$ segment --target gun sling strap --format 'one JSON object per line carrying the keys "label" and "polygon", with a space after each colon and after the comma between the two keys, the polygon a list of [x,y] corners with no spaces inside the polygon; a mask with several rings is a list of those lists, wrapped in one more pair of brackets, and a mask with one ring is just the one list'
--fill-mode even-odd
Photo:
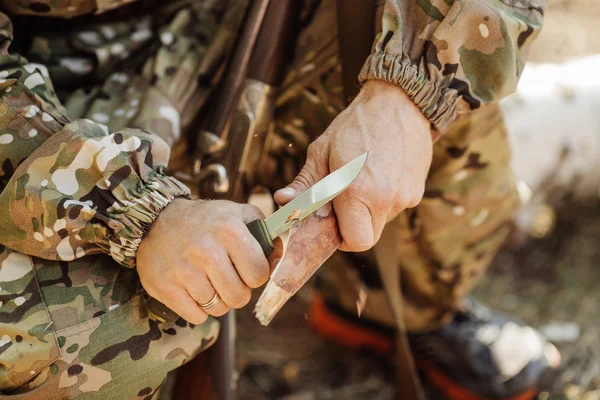
{"label": "gun sling strap", "polygon": [[[400,289],[400,271],[397,261],[398,259],[395,230],[389,228],[384,230],[380,240],[373,250],[377,261],[378,267],[396,322],[398,330],[396,350],[396,358],[398,398],[409,400],[419,400],[424,399],[424,392],[418,378],[406,335],[402,306],[402,295]],[[348,103],[356,96],[360,89],[357,78],[364,62],[370,53],[375,34],[376,0],[336,0],[337,16],[338,38],[342,70],[342,78],[344,93]]]}

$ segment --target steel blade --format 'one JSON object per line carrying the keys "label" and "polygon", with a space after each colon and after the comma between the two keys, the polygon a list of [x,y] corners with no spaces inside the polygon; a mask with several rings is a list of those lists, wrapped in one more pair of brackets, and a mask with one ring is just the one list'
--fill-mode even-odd
{"label": "steel blade", "polygon": [[328,175],[273,214],[264,220],[272,239],[274,239],[289,229],[292,222],[289,217],[298,210],[298,219],[301,220],[334,198],[348,187],[358,175],[366,163],[368,152],[350,162],[344,166]]}

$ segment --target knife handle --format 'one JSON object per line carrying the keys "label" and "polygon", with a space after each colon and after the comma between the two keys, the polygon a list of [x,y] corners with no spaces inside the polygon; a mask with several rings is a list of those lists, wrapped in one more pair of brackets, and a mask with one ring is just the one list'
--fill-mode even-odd
{"label": "knife handle", "polygon": [[265,255],[268,256],[272,254],[274,250],[274,245],[265,223],[263,219],[258,219],[251,222],[246,225],[248,229],[260,245]]}

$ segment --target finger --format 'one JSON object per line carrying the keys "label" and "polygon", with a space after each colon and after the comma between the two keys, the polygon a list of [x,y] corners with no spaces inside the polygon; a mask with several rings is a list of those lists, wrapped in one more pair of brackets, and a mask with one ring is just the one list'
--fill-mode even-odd
{"label": "finger", "polygon": [[315,141],[308,149],[306,162],[302,169],[293,182],[286,187],[275,192],[274,198],[277,203],[282,206],[286,204],[320,180],[329,174],[328,152],[324,149],[322,145],[317,145]]}
{"label": "finger", "polygon": [[224,315],[229,311],[229,307],[221,300],[220,300],[210,308],[204,308],[200,305],[209,303],[214,297],[216,290],[213,286],[208,278],[204,273],[195,271],[195,273],[191,273],[186,276],[186,289],[189,294],[196,302],[205,313],[216,317]]}
{"label": "finger", "polygon": [[202,310],[194,299],[190,296],[185,288],[177,286],[167,291],[164,290],[159,294],[154,297],[185,320],[193,324],[198,325],[206,321],[208,317],[207,313]]}
{"label": "finger", "polygon": [[284,247],[283,242],[279,237],[274,240],[273,239],[274,249],[272,253],[268,258],[270,274],[272,274],[272,273],[283,256],[284,251]]}
{"label": "finger", "polygon": [[246,224],[258,219],[264,219],[265,217],[264,213],[257,207],[253,205],[247,204],[239,204],[241,213],[241,217]]}
{"label": "finger", "polygon": [[288,203],[300,194],[306,189],[298,191],[295,186],[296,185],[292,186],[293,183],[288,186],[284,188],[277,190],[274,194],[274,200],[278,205],[283,206]]}
{"label": "finger", "polygon": [[203,309],[207,314],[215,317],[219,317],[224,315],[228,312],[229,312],[231,308],[226,305],[223,300],[219,297],[218,302],[209,308],[205,308]]}
{"label": "finger", "polygon": [[227,252],[224,248],[215,245],[215,249],[211,257],[212,261],[206,265],[206,272],[210,281],[222,300],[228,307],[237,309],[242,307],[247,304],[250,299],[251,295],[250,289],[245,285],[237,273],[231,261]]}
{"label": "finger", "polygon": [[233,231],[226,233],[229,237],[228,253],[237,273],[248,288],[257,288],[261,286],[268,280],[269,274],[269,264],[260,244],[252,235],[248,229],[242,222],[235,228],[229,228]]}
{"label": "finger", "polygon": [[340,250],[344,251],[357,252],[365,251],[371,248],[375,241],[375,233],[371,213],[368,206],[364,203],[355,198],[349,198],[343,194],[334,199],[333,206],[337,217],[338,225],[342,239]]}

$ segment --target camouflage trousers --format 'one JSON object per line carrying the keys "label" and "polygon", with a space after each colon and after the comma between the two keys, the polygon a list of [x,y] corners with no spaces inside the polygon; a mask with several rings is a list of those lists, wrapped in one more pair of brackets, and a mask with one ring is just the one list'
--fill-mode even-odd
{"label": "camouflage trousers", "polygon": [[[3,274],[0,287],[13,293],[28,293],[22,300],[31,318],[24,319],[15,314],[13,323],[1,325],[0,341],[1,357],[10,360],[8,370],[0,370],[0,392],[16,399],[93,398],[154,398],[166,375],[215,342],[220,327],[214,318],[197,327],[181,320],[176,323],[156,323],[148,318],[147,301],[135,270],[123,268],[108,256],[89,256],[70,262],[47,261],[4,250],[0,255]],[[410,330],[429,330],[442,322],[476,283],[510,229],[510,221],[519,204],[510,163],[510,149],[499,108],[491,105],[458,122],[436,144],[424,200],[418,207],[404,212],[385,229],[396,229],[400,239],[397,266],[401,269],[406,323]],[[133,21],[102,23],[73,30],[67,39],[75,43],[85,35],[111,36],[111,49],[116,42],[124,53],[105,55],[102,42],[96,47],[88,40],[88,48],[101,62],[95,65],[74,61],[62,35],[45,34],[33,38],[33,49],[27,56],[38,62],[51,64],[50,72],[71,116],[96,120],[115,130],[130,124],[149,128],[171,142],[176,141],[194,109],[205,100],[212,87],[199,77],[204,54],[190,54],[186,42],[197,36],[191,27],[201,27],[203,36],[228,38],[228,25],[217,26],[212,14],[186,7],[157,28],[140,17]],[[287,184],[302,167],[306,147],[345,106],[341,84],[337,39],[330,33],[336,26],[330,2],[325,1],[301,34],[295,58],[276,103],[275,134],[270,142],[270,157],[264,160],[262,175],[269,178],[269,186],[275,189]],[[368,292],[363,318],[393,326],[393,320],[371,253],[352,256],[338,254],[322,269],[320,290],[327,299],[354,313],[358,289]],[[177,118],[155,112],[164,103],[176,108],[180,114]],[[99,83],[83,91],[81,75],[93,74]],[[142,54],[134,37],[142,37],[150,43]],[[143,68],[135,70],[130,65],[141,58]],[[231,11],[223,18],[235,21],[239,16]],[[148,36],[144,31],[151,25],[155,31]],[[16,282],[29,282],[23,287],[15,287]],[[11,276],[30,279],[9,280]]]}

